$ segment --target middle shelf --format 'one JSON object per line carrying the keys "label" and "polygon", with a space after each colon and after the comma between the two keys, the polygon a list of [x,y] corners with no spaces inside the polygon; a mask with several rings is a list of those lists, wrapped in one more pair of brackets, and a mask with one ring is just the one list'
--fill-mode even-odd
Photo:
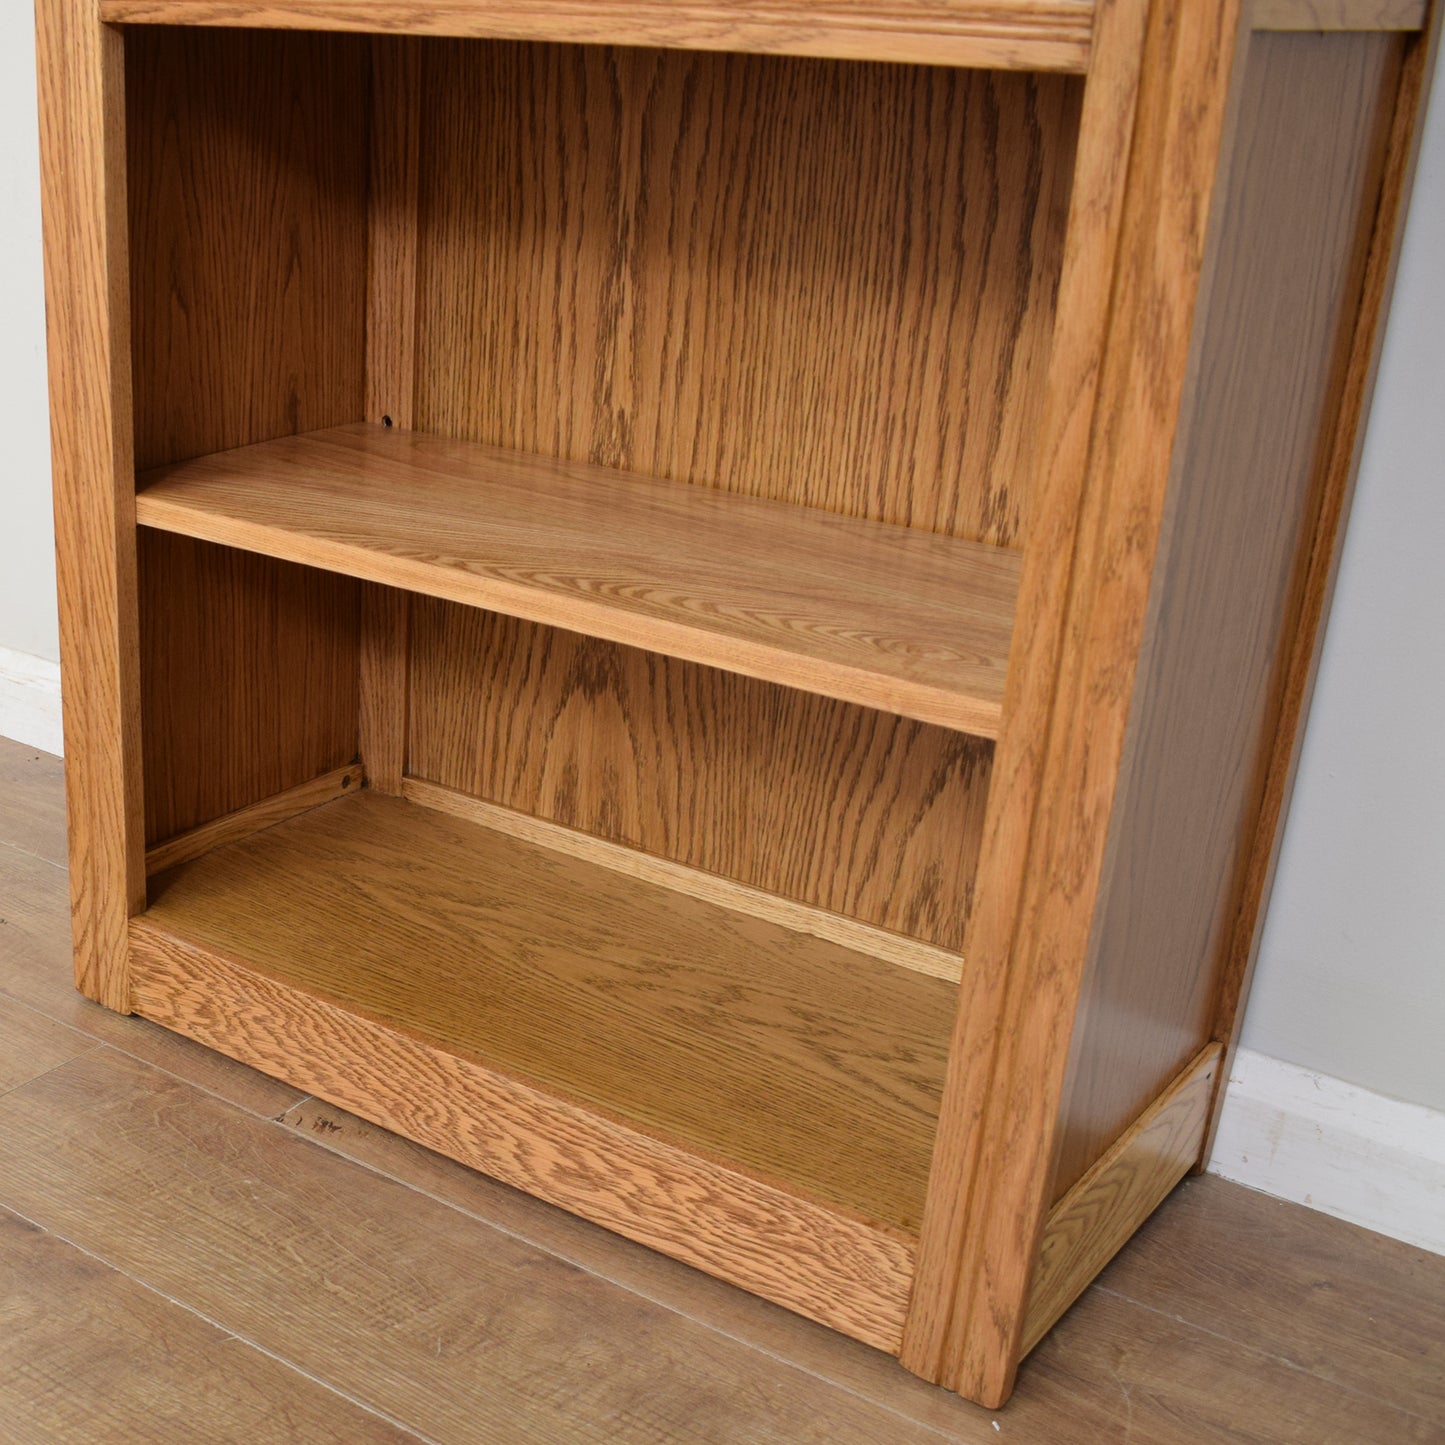
{"label": "middle shelf", "polygon": [[1021,556],[1012,550],[745,496],[369,424],[353,424],[209,455],[146,472],[139,480],[137,521],[145,525],[543,623],[987,737],[998,735]]}

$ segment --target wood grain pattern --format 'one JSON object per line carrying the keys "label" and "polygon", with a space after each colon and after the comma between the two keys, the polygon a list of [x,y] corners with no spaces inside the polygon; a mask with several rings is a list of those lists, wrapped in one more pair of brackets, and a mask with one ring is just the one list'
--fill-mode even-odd
{"label": "wood grain pattern", "polygon": [[[299,1092],[141,1018],[121,1016],[85,997],[75,989],[66,870],[17,849],[0,846],[0,1011],[27,1007],[45,1017],[193,1083],[210,1094],[271,1119],[298,1101]],[[63,815],[63,799],[58,788],[53,802],[58,815]]]}
{"label": "wood grain pattern", "polygon": [[1179,1182],[1198,1157],[1221,1064],[1222,1046],[1210,1044],[1054,1205],[1046,1219],[1022,1336],[1022,1353],[1028,1353]]}
{"label": "wood grain pattern", "polygon": [[1126,745],[1063,1101],[1052,1196],[1061,1197],[1210,1037],[1215,1003],[1238,906],[1242,872],[1277,719],[1281,652],[1291,645],[1302,561],[1311,533],[1325,451],[1333,429],[1380,187],[1381,164],[1398,81],[1399,42],[1392,36],[1265,35],[1250,43],[1238,123],[1240,149],[1218,202],[1212,284],[1195,324],[1198,365],[1183,413]]}
{"label": "wood grain pattern", "polygon": [[1429,0],[1253,0],[1251,23],[1256,30],[1325,32],[1418,31],[1424,27]]}
{"label": "wood grain pattern", "polygon": [[656,1445],[659,1440],[745,1445],[936,1445],[937,1435],[883,1406],[850,1395],[510,1237],[507,1233],[309,1144],[273,1123],[247,1117],[181,1083],[111,1055],[0,1099],[0,1151],[17,1165],[0,1175],[1,1201],[336,1390],[412,1427],[425,1441],[514,1445]]}
{"label": "wood grain pattern", "polygon": [[[953,986],[949,984],[418,807],[362,792],[288,821],[154,879],[144,937],[177,938],[299,991],[421,1040],[426,1057],[456,1054],[505,1079],[517,1079],[601,1114],[905,1236],[918,1223]],[[284,1030],[274,1043],[273,1072],[293,1076],[308,1067]],[[143,1012],[164,1022],[182,1012],[149,987]],[[504,1134],[490,1144],[495,1151],[550,1149],[546,1135],[526,1144]],[[379,1083],[371,1069],[341,1104]],[[225,1038],[227,1010],[213,1024]]]}
{"label": "wood grain pattern", "polygon": [[[1329,458],[1296,614],[1280,675],[1279,717],[1239,894],[1239,907],[1216,1000],[1213,1036],[1226,1041],[1225,1076],[1233,1058],[1282,837],[1282,823],[1292,793],[1303,722],[1309,706],[1344,535],[1343,523],[1353,492],[1399,248],[1401,228],[1419,148],[1420,120],[1445,24],[1445,6],[1436,6],[1428,35],[1406,44],[1396,105],[1384,165],[1379,204]],[[1209,1156],[1223,1098],[1222,1088],[1217,1094],[1202,1159]]]}
{"label": "wood grain pattern", "polygon": [[53,0],[37,9],[43,224],[60,646],[64,679],[64,729],[68,776],[71,907],[76,984],[89,996],[121,1011],[128,1009],[125,930],[128,915],[145,904],[131,406],[126,261],[123,54],[119,33],[100,27],[87,0]]}
{"label": "wood grain pattern", "polygon": [[95,1045],[91,1038],[18,1003],[6,1001],[0,1009],[0,1095],[59,1066]]}
{"label": "wood grain pattern", "polygon": [[872,0],[793,0],[723,5],[705,0],[612,0],[583,4],[573,0],[498,0],[481,7],[461,0],[431,0],[421,5],[355,0],[138,0],[102,0],[101,18],[117,24],[213,25],[396,32],[709,50],[751,51],[996,68],[1083,71],[1089,57],[1093,0],[894,0],[885,7]]}
{"label": "wood grain pattern", "polygon": [[1069,79],[747,57],[439,42],[428,50],[423,122],[417,421],[425,431],[1006,545],[1019,542],[1041,406],[1080,86]]}
{"label": "wood grain pattern", "polygon": [[979,989],[962,1000],[953,1040],[904,1364],[989,1406],[1005,1400],[1012,1388],[1031,1277],[1047,1205],[1047,1174],[1146,609],[1177,413],[1182,397],[1212,189],[1230,112],[1232,57],[1242,22],[1238,5],[1126,4],[1099,11],[1098,65],[1109,81],[1083,118],[1075,209],[1079,246],[1066,259],[1056,371],[1050,378],[1044,493],[1021,581],[1019,634],[1029,652],[1012,660],[978,887],[966,952]]}
{"label": "wood grain pattern", "polygon": [[132,928],[138,1007],[147,1016],[255,1067],[280,1072],[299,1085],[511,1185],[712,1273],[883,1350],[896,1351],[912,1268],[912,1249],[906,1241],[718,1163],[691,1148],[680,1148],[459,1056],[433,1049],[405,1029],[393,1029],[178,938],[143,919]]}
{"label": "wood grain pattern", "polygon": [[1189,1180],[1116,1259],[1103,1278],[1107,1288],[1165,1317],[1177,1318],[1236,1342],[1257,1354],[1283,1358],[1320,1388],[1340,1388],[1380,1403],[1401,1403],[1425,1421],[1445,1420],[1445,1257],[1341,1222],[1326,1215],[1209,1176]]}
{"label": "wood grain pattern", "polygon": [[363,773],[360,765],[350,764],[171,838],[147,850],[146,863],[148,876],[201,856],[219,846],[246,837],[312,808],[331,801],[363,783]]}
{"label": "wood grain pattern", "polygon": [[565,628],[988,736],[996,730],[1017,585],[1018,554],[1007,550],[755,499],[358,423],[202,458],[145,474],[136,509],[141,523]]}
{"label": "wood grain pattern", "polygon": [[409,645],[411,602],[410,594],[376,584],[363,583],[360,588],[359,646],[359,750],[370,787],[385,793],[399,796],[406,770],[410,680]]}
{"label": "wood grain pattern", "polygon": [[888,963],[956,983],[961,978],[962,960],[956,953],[773,894],[599,838],[592,834],[566,828],[420,779],[406,778],[399,792],[407,801],[477,823],[499,833],[570,856],[720,907],[832,942]]}
{"label": "wood grain pattern", "polygon": [[197,1440],[245,1440],[255,1445],[282,1445],[302,1439],[320,1445],[401,1445],[418,1440],[300,1373],[37,1226],[0,1209],[0,1297],[5,1303],[5,1328],[0,1333],[0,1422],[14,1441],[145,1440],[150,1445],[188,1445]]}
{"label": "wood grain pattern", "polygon": [[[1080,531],[1125,212],[1145,39],[1146,6],[1133,0],[1114,1],[1099,8],[1094,66],[1084,100],[1040,450],[1039,481],[1021,577],[1019,607],[1000,745],[997,749],[968,935],[970,954],[980,948],[991,961],[987,971],[970,970],[955,1021],[913,1296],[900,1358],[906,1367],[934,1382],[975,1389],[974,1398],[1005,1399],[1012,1380],[1013,1343],[994,1340],[967,1354],[980,1208],[974,1203],[998,1046],[1020,996],[1010,987],[1015,932],[1029,882],[1036,807],[1049,773],[1048,746],[1058,678],[1069,637],[1070,589]],[[1001,1290],[1016,1292],[1020,1311],[1036,1248],[1032,1238],[1003,1262]]]}
{"label": "wood grain pattern", "polygon": [[341,38],[170,30],[133,32],[126,38],[128,153],[137,466],[141,469],[272,437],[356,420],[362,414],[366,261],[366,49],[363,41]]}
{"label": "wood grain pattern", "polygon": [[418,199],[422,57],[420,42],[405,38],[373,41],[370,49],[371,73],[370,178],[366,212],[368,229],[367,262],[365,420],[410,429],[414,424],[416,360],[416,293],[419,256]]}
{"label": "wood grain pattern", "polygon": [[147,842],[152,845],[267,799],[357,760],[358,659],[356,586],[343,578],[142,528],[140,534],[144,736]]}
{"label": "wood grain pattern", "polygon": [[63,867],[67,861],[63,763],[59,758],[6,738],[0,738],[0,843],[6,843]]}
{"label": "wood grain pattern", "polygon": [[760,682],[448,604],[420,600],[413,612],[411,771],[418,778],[956,951],[970,904],[992,748],[977,739]]}

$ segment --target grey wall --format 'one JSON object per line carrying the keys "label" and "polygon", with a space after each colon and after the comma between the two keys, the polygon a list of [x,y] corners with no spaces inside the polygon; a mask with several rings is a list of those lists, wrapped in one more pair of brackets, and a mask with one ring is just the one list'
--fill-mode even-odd
{"label": "grey wall", "polygon": [[0,646],[56,661],[58,652],[51,514],[48,480],[49,462],[39,210],[39,194],[32,10],[29,0],[0,0],[0,438]]}
{"label": "grey wall", "polygon": [[[1430,117],[1337,596],[1244,1036],[1246,1046],[1393,1096],[1445,1110],[1445,555],[1445,289],[1439,258],[1445,254],[1445,104],[1441,100]],[[31,11],[28,0],[0,0],[0,414],[4,441],[0,496],[0,648],[57,658],[45,395]]]}

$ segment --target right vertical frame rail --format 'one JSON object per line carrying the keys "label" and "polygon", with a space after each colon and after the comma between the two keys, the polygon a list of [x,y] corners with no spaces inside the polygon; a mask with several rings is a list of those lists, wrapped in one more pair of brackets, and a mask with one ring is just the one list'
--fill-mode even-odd
{"label": "right vertical frame rail", "polygon": [[[974,988],[962,999],[902,1360],[910,1368],[989,1406],[1008,1397],[1019,1358],[1207,1146],[1255,945],[1350,489],[1433,41],[1411,34],[1403,10],[1373,21],[1363,5],[1332,5],[1321,32],[1279,11],[1155,2],[1149,9],[1135,97],[1119,106],[1129,5],[1102,6],[1085,107],[1053,366],[1034,554],[1028,558],[968,954]],[[1086,1250],[1053,1250],[1038,1281],[1040,1230],[1086,1185],[1098,1233]],[[1153,1203],[1138,1192],[1140,1124],[1177,1096],[1190,1110],[1169,1132],[1169,1166],[1147,1170]],[[1089,168],[1113,126],[1129,157],[1126,178]],[[1133,1177],[1121,1218],[1108,1218],[1116,1157]],[[1050,1307],[1029,1309],[1043,1285]],[[1122,219],[1107,238],[1111,203]]]}

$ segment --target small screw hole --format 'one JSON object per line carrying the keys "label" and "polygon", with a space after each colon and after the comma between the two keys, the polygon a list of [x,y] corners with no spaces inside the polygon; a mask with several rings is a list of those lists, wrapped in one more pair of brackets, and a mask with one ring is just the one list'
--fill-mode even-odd
{"label": "small screw hole", "polygon": [[341,781],[341,786],[344,790],[349,787],[352,780],[350,774],[346,774]]}
{"label": "small screw hole", "polygon": [[384,415],[382,418],[382,423],[384,427],[389,428],[393,426],[393,421],[390,415]]}

